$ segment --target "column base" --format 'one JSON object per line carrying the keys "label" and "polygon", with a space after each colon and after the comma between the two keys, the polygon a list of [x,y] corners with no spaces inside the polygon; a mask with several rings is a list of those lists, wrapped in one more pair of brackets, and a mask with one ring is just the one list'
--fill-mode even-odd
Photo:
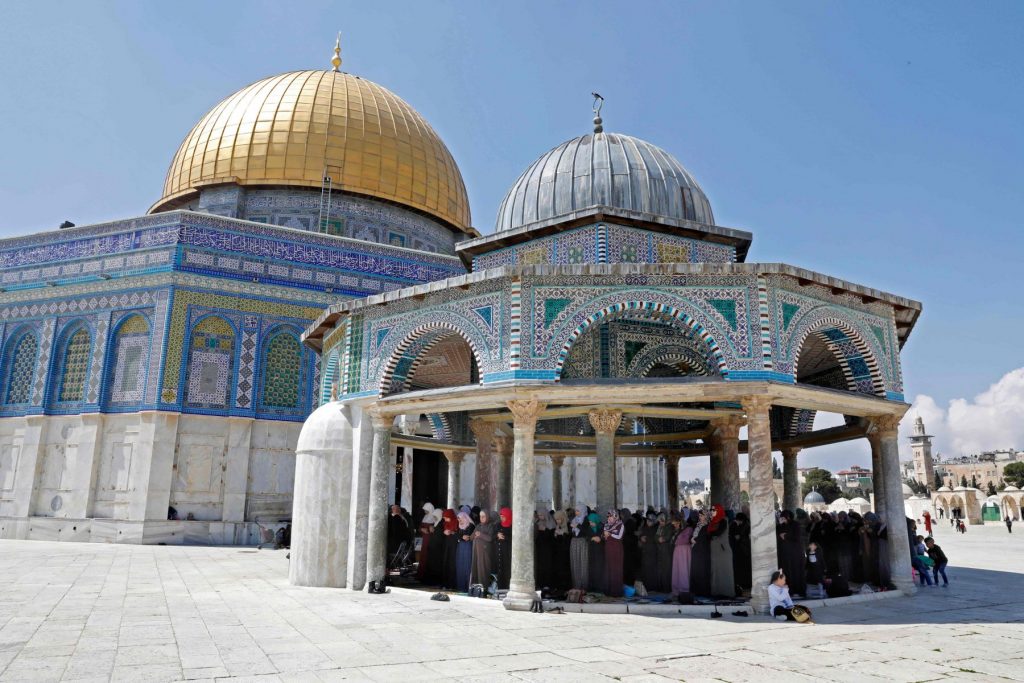
{"label": "column base", "polygon": [[504,608],[508,610],[519,611],[530,611],[534,601],[538,599],[537,593],[513,592],[509,591],[503,601]]}
{"label": "column base", "polygon": [[916,582],[912,580],[893,580],[893,584],[897,587],[896,588],[908,596],[914,596],[918,590],[918,586]]}
{"label": "column base", "polygon": [[752,611],[756,614],[769,614],[770,603],[767,588],[767,586],[755,586],[751,590],[750,604]]}

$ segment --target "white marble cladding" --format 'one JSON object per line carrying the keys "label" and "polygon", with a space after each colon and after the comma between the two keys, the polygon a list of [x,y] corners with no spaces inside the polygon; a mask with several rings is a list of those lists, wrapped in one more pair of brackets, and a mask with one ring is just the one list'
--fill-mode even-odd
{"label": "white marble cladding", "polygon": [[[253,521],[274,525],[290,517],[294,475],[294,451],[301,425],[248,419],[145,412],[128,414],[18,417],[0,419],[0,538],[26,538],[131,542],[249,543],[255,539]],[[175,506],[181,521],[167,521],[168,506]],[[195,521],[185,521],[190,513]]]}

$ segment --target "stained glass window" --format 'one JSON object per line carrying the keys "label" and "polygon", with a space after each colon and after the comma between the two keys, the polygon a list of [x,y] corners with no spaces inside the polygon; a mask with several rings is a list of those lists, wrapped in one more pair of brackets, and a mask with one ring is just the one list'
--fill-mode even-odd
{"label": "stained glass window", "polygon": [[70,337],[66,344],[62,361],[58,400],[61,403],[82,401],[84,397],[89,361],[91,343],[89,332],[85,329],[80,329]]}
{"label": "stained glass window", "polygon": [[262,404],[269,408],[299,408],[299,391],[301,376],[301,364],[302,354],[298,340],[290,334],[283,332],[273,337],[267,344],[263,372],[263,389]]}
{"label": "stained glass window", "polygon": [[9,370],[6,378],[4,403],[10,405],[27,404],[30,399],[38,346],[38,342],[34,334],[28,333],[14,342],[14,346],[9,358]]}

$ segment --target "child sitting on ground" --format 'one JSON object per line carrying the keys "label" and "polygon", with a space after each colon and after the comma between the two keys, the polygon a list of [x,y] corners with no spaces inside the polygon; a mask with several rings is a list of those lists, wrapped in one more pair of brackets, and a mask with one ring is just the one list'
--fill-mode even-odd
{"label": "child sitting on ground", "polygon": [[[794,605],[789,593],[785,575],[781,568],[772,574],[768,590],[770,609],[770,614],[774,616],[779,620],[810,622],[811,611],[802,605]],[[802,615],[806,615],[805,619]]]}

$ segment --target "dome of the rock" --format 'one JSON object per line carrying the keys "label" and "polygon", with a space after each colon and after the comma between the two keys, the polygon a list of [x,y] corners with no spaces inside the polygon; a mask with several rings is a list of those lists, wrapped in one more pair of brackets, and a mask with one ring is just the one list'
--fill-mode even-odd
{"label": "dome of the rock", "polygon": [[468,232],[471,220],[467,194],[461,173],[447,147],[426,120],[402,99],[378,84],[344,72],[327,70],[306,70],[286,73],[257,81],[227,97],[201,118],[183,140],[168,169],[163,194],[149,212],[159,212],[183,207],[205,187],[228,183],[246,186],[282,186],[320,189],[329,175],[333,189],[384,200],[427,214],[456,229]]}
{"label": "dome of the rock", "polygon": [[569,217],[574,213],[597,207],[606,207],[648,216],[715,224],[709,201],[691,174],[668,152],[648,142],[628,135],[613,133],[595,133],[574,138],[559,145],[542,155],[525,170],[508,191],[498,211],[495,231],[499,232],[559,217]]}

